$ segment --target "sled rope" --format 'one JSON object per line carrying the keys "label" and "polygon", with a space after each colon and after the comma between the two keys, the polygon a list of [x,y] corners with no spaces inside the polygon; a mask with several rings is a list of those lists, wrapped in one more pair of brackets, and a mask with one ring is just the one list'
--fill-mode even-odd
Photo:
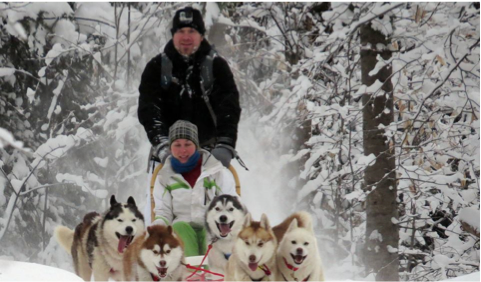
{"label": "sled rope", "polygon": [[[210,245],[209,243],[208,248],[201,262],[199,267],[192,266],[189,264],[185,264],[186,267],[190,269],[194,269],[195,271],[190,275],[185,279],[187,280],[197,273],[197,271],[201,271],[212,274],[217,276],[224,277],[224,275],[201,268],[200,266],[202,266],[209,253],[212,248],[212,244],[217,240],[214,240]],[[202,276],[203,281],[205,281],[205,273],[201,273],[203,274],[196,274]],[[223,279],[219,279],[221,280],[211,280],[214,281],[223,281]]]}

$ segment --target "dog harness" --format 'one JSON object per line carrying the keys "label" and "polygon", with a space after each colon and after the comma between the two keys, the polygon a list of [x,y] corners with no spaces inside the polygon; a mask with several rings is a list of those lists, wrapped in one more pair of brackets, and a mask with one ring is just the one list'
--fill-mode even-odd
{"label": "dog harness", "polygon": [[[225,259],[228,260],[230,258],[231,254],[232,253],[221,253],[223,254]],[[217,242],[220,238],[218,237],[214,237],[212,240],[211,244],[209,245],[212,245]]]}

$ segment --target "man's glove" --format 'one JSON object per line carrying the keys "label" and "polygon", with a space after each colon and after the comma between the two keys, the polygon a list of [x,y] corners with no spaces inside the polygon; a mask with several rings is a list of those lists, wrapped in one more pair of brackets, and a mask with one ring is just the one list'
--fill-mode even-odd
{"label": "man's glove", "polygon": [[218,160],[227,168],[229,168],[230,163],[233,157],[234,159],[235,155],[235,149],[231,146],[224,144],[220,143],[215,146],[215,147],[211,152],[212,155]]}
{"label": "man's glove", "polygon": [[168,156],[171,154],[169,146],[169,143],[168,138],[167,140],[163,140],[162,142],[155,146],[153,152],[153,156],[157,158],[162,164],[165,164],[165,162]]}

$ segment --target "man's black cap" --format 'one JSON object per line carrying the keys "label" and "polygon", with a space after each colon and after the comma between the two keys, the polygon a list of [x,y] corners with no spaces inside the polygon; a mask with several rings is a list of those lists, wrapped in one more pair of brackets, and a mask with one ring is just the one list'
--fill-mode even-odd
{"label": "man's black cap", "polygon": [[205,27],[203,19],[200,11],[191,7],[185,7],[185,8],[178,10],[175,15],[173,21],[171,32],[173,36],[176,31],[182,28],[186,27],[190,27],[196,29],[203,36],[205,32]]}

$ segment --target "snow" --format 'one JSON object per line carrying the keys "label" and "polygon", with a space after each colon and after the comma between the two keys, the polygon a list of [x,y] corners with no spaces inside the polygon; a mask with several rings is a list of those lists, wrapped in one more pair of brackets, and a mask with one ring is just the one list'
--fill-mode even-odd
{"label": "snow", "polygon": [[69,281],[82,281],[84,280],[72,273],[61,269],[43,265],[34,263],[23,262],[7,260],[0,258],[0,281]]}
{"label": "snow", "polygon": [[[83,281],[82,279],[73,273],[65,270],[44,265],[33,263],[14,261],[3,258],[0,257],[0,281]],[[480,272],[476,272],[466,275],[457,277],[453,279],[449,279],[440,281],[480,281]],[[326,281],[331,281],[328,276]],[[354,281],[352,280],[344,280],[347,281]]]}
{"label": "snow", "polygon": [[10,145],[16,148],[22,148],[23,146],[23,142],[17,141],[16,141],[11,133],[5,129],[0,127],[0,148],[6,147],[9,145]]}
{"label": "snow", "polygon": [[1,67],[0,70],[0,77],[9,76],[14,74],[15,73],[15,69],[13,68],[9,68]]}

